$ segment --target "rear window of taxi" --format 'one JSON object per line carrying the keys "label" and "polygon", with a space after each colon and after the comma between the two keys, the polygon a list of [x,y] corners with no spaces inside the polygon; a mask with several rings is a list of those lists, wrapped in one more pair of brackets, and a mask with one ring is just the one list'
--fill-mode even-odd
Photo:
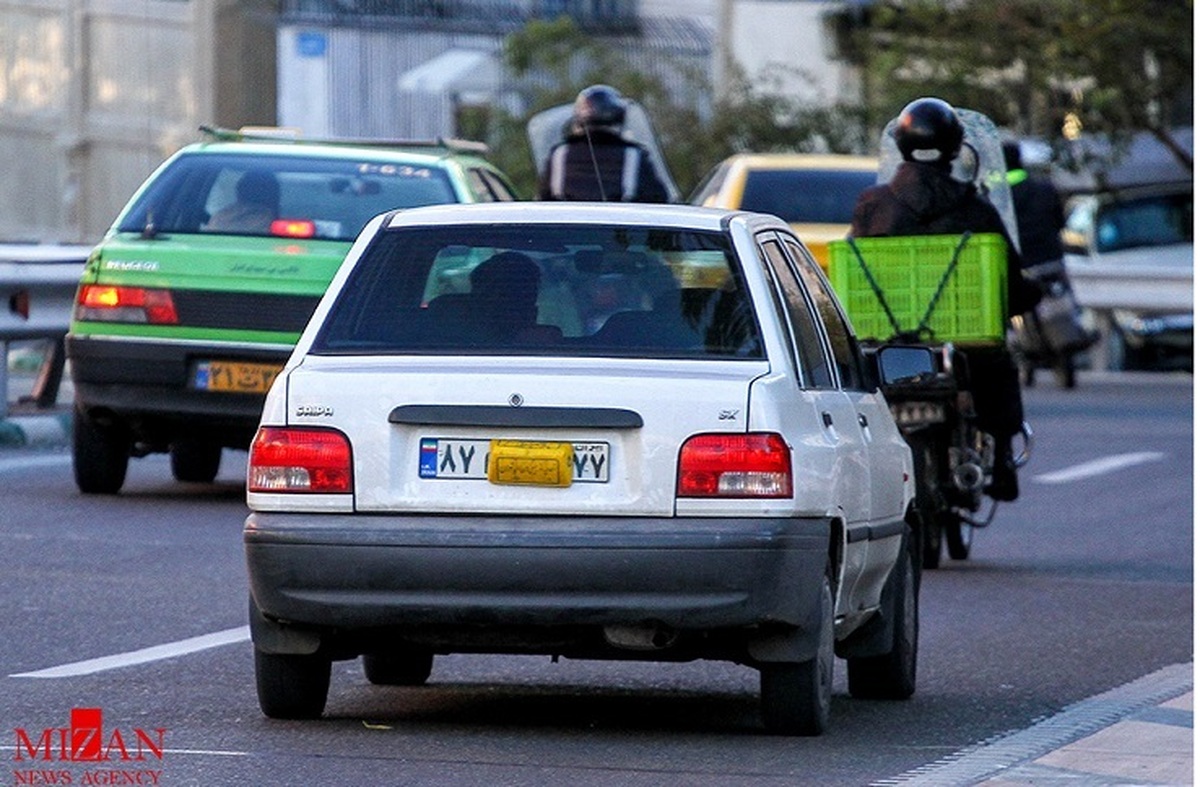
{"label": "rear window of taxi", "polygon": [[461,227],[395,229],[381,232],[367,249],[342,288],[311,350],[317,354],[507,354],[695,358],[763,358],[763,347],[753,309],[727,237],[721,233],[661,228],[537,225],[505,227],[465,225]]}
{"label": "rear window of taxi", "polygon": [[373,160],[335,159],[314,157],[201,153],[180,155],[130,207],[119,223],[118,231],[163,234],[212,233],[257,236],[295,236],[351,242],[370,218],[389,210],[459,201],[446,171],[440,167]]}
{"label": "rear window of taxi", "polygon": [[808,223],[850,224],[852,220],[854,207],[861,192],[875,183],[876,175],[873,171],[801,169],[781,170],[752,170],[747,173],[741,208],[776,215],[793,224]]}

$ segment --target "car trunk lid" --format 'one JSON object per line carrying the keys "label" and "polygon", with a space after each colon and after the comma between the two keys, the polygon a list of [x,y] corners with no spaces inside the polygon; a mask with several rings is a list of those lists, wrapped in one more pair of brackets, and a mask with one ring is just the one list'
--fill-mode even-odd
{"label": "car trunk lid", "polygon": [[[750,383],[768,370],[766,361],[688,361],[628,359],[475,357],[468,365],[459,359],[404,357],[342,358],[309,356],[288,377],[288,411],[291,424],[332,426],[345,432],[352,442],[355,510],[470,514],[571,514],[668,516],[674,513],[675,476],[680,447],[689,436],[704,432],[745,432]],[[539,474],[534,466],[567,468],[570,478]],[[488,455],[510,468],[489,470]],[[336,396],[331,398],[329,381],[340,375]]]}

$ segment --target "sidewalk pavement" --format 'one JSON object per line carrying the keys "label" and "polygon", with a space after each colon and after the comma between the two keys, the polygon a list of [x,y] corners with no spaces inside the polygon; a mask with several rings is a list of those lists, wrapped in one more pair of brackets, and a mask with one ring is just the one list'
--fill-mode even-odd
{"label": "sidewalk pavement", "polygon": [[892,779],[875,782],[873,786],[918,785],[925,787],[1015,787],[1019,785],[1077,785],[1095,787],[1166,785],[1185,787],[1193,785],[1193,663],[1171,665],[1124,685],[1082,701],[1026,729],[992,739]]}

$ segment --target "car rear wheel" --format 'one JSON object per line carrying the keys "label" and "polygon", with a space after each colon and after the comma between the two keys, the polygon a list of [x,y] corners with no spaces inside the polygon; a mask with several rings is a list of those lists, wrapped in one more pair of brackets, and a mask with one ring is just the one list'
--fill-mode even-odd
{"label": "car rear wheel", "polygon": [[767,730],[775,734],[813,736],[822,734],[827,728],[831,703],[834,659],[833,598],[831,582],[826,574],[821,591],[818,650],[813,659],[798,663],[765,663],[760,666],[760,698],[762,717]]}
{"label": "car rear wheel", "polygon": [[283,719],[315,719],[321,716],[327,700],[331,674],[331,662],[329,658],[316,655],[272,654],[255,649],[256,687],[261,710],[268,718]]}
{"label": "car rear wheel", "polygon": [[395,652],[363,654],[364,674],[369,682],[376,685],[401,686],[416,686],[424,684],[432,673],[433,653],[423,649],[407,649]]}
{"label": "car rear wheel", "polygon": [[171,468],[175,479],[182,482],[211,483],[218,473],[222,451],[221,445],[197,440],[180,440],[171,444],[170,449]]}
{"label": "car rear wheel", "polygon": [[95,422],[77,409],[73,421],[73,470],[77,486],[84,494],[115,494],[120,491],[126,477],[130,454],[130,442],[123,432],[115,427],[105,427]]}
{"label": "car rear wheel", "polygon": [[854,697],[864,699],[906,699],[914,693],[916,684],[918,629],[918,577],[912,539],[907,535],[890,580],[891,584],[892,645],[889,652],[878,656],[852,657],[847,660],[847,673],[849,692]]}

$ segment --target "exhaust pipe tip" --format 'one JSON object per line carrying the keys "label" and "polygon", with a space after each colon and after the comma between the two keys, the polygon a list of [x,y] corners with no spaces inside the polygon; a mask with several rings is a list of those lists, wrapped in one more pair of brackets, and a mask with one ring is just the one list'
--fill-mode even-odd
{"label": "exhaust pipe tip", "polygon": [[664,650],[674,645],[679,637],[678,631],[660,623],[646,623],[634,625],[613,625],[605,626],[603,631],[606,642],[611,646],[623,649],[645,651]]}

